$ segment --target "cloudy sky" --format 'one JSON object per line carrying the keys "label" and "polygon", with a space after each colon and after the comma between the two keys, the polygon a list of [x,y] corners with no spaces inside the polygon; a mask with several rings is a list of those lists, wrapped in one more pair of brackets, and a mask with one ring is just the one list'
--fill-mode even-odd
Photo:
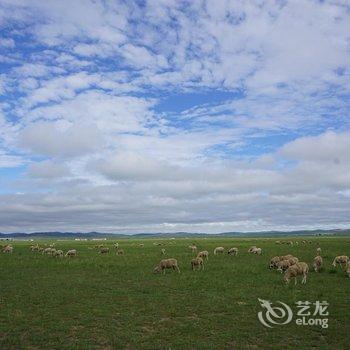
{"label": "cloudy sky", "polygon": [[309,0],[241,0],[184,1],[178,0],[131,1],[103,0],[0,0],[0,232],[62,230],[118,232],[126,233],[172,231],[210,232],[309,228],[350,227],[350,3],[346,0],[313,1]]}

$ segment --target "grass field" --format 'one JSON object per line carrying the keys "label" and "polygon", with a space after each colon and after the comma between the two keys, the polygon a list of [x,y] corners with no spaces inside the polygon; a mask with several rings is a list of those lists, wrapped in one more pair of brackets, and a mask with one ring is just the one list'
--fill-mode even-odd
{"label": "grass field", "polygon": [[[293,246],[277,245],[274,239],[211,239],[143,240],[144,248],[139,247],[140,240],[127,239],[118,241],[126,256],[116,256],[113,251],[108,255],[101,255],[92,248],[97,242],[56,241],[56,248],[66,250],[76,248],[79,252],[77,258],[54,258],[29,251],[29,242],[13,241],[14,253],[0,255],[0,349],[231,349],[235,348],[286,349],[350,349],[350,279],[341,268],[334,269],[331,264],[335,255],[350,255],[350,237],[328,238],[310,238],[312,244]],[[293,304],[297,301],[329,301],[329,329],[324,329],[319,326],[298,326],[294,323],[268,328],[259,323],[257,315],[261,308],[258,298],[285,302],[295,310]],[[310,271],[307,284],[284,284],[280,273],[268,269],[269,258],[290,253],[311,265],[318,243],[322,249],[324,268],[320,274]],[[164,247],[168,251],[166,256],[178,259],[181,274],[168,270],[166,275],[153,274],[153,268],[162,258],[159,250]],[[190,261],[195,255],[186,247],[193,242],[202,250],[208,250],[210,255],[204,271],[190,271]],[[231,257],[226,254],[217,256],[212,254],[214,248],[221,245],[226,248],[239,247],[238,257]],[[263,256],[248,255],[247,250],[252,244],[263,248]],[[164,242],[163,247],[155,246],[154,242]],[[106,245],[112,246],[113,241],[106,241]],[[38,241],[43,245],[52,241]],[[292,238],[301,242],[304,238]]]}

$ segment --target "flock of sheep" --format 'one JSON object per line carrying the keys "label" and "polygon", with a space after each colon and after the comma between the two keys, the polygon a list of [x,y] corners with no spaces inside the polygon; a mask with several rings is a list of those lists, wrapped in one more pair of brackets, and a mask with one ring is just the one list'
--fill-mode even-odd
{"label": "flock of sheep", "polygon": [[[288,284],[292,277],[297,285],[297,277],[302,275],[302,284],[306,283],[309,270],[308,264],[304,262],[300,262],[298,258],[290,254],[282,256],[276,256],[271,259],[269,265],[269,269],[276,269],[284,274],[283,280]],[[38,244],[29,246],[32,252],[39,252],[45,255],[50,255],[56,257],[77,257],[77,249],[68,250],[65,254],[62,250],[56,249],[54,243],[47,246],[40,247]],[[162,259],[154,269],[154,273],[162,272],[164,274],[167,269],[172,269],[180,273],[180,270],[176,258],[169,258],[167,259]],[[190,260],[191,270],[204,270],[204,261],[209,259],[209,252],[205,250],[198,252],[196,258]],[[335,268],[338,265],[345,266],[347,274],[350,278],[350,257],[343,255],[335,257],[332,264]],[[319,272],[323,264],[323,260],[321,254],[321,249],[319,246],[316,250],[317,255],[314,257],[313,266],[315,272]],[[111,249],[102,244],[88,249],[97,249],[100,254],[108,254]],[[248,253],[262,255],[262,249],[255,246],[248,248]],[[238,256],[238,247],[232,247],[227,251],[227,255]],[[9,245],[2,246],[2,253],[13,253],[13,246]],[[113,246],[117,255],[124,255],[124,250],[120,249],[118,243],[114,243]],[[213,254],[215,255],[222,254],[226,251],[224,247],[220,246],[214,249]],[[194,243],[187,247],[194,253],[197,253],[197,247]],[[286,244],[293,245],[293,241],[284,242],[276,241],[276,244]],[[163,247],[160,253],[165,256],[166,252]],[[310,243],[306,241],[302,241],[303,244]],[[156,245],[162,245],[159,243],[153,243]],[[138,246],[143,247],[142,243]]]}
{"label": "flock of sheep", "polygon": [[[300,262],[298,258],[290,254],[283,256],[275,256],[270,260],[269,269],[276,269],[285,275],[283,279],[286,283],[289,283],[290,279],[294,278],[295,284],[297,284],[297,277],[302,275],[302,283],[306,283],[309,270],[308,264],[304,262]],[[161,272],[165,273],[166,269],[172,269],[180,273],[180,271],[177,260],[173,258],[161,260],[159,264],[154,269],[155,273]],[[197,254],[197,257],[191,260],[191,266],[192,270],[199,269],[204,269],[204,259],[208,260],[209,252],[207,251],[202,251]],[[348,256],[336,256],[332,264],[335,268],[338,265],[345,265],[347,274],[350,278],[350,260]],[[319,272],[322,266],[323,262],[321,255],[321,248],[317,248],[316,251],[317,255],[314,259],[313,265],[315,272]],[[248,253],[259,255],[262,255],[262,249],[255,246],[253,246],[248,249]],[[225,253],[225,247],[216,247],[214,250],[214,255]],[[238,255],[238,248],[234,247],[229,249],[227,253],[234,256]],[[197,251],[196,245],[193,244],[188,247],[193,253]],[[293,242],[289,241],[285,243],[293,246]],[[308,243],[307,241],[302,241],[302,245]],[[279,241],[276,241],[276,244],[284,244]]]}

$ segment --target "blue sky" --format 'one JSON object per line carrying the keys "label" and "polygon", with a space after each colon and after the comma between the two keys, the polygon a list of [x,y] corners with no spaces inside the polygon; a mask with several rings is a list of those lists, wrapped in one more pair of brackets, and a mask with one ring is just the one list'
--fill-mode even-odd
{"label": "blue sky", "polygon": [[125,232],[181,231],[208,232],[340,227],[348,227],[350,184],[349,128],[350,66],[350,6],[344,1],[119,1],[79,1],[1,0],[0,8],[0,232],[58,230]]}

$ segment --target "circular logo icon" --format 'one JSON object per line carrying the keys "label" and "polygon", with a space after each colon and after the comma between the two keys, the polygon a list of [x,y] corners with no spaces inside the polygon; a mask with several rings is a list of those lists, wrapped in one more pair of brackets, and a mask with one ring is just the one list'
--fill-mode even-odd
{"label": "circular logo icon", "polygon": [[283,325],[287,324],[292,321],[293,314],[291,308],[286,304],[282,302],[278,301],[279,306],[273,306],[271,302],[267,300],[262,299],[258,298],[259,301],[264,311],[260,311],[258,314],[258,318],[261,323],[266,327],[273,328],[273,325]]}

